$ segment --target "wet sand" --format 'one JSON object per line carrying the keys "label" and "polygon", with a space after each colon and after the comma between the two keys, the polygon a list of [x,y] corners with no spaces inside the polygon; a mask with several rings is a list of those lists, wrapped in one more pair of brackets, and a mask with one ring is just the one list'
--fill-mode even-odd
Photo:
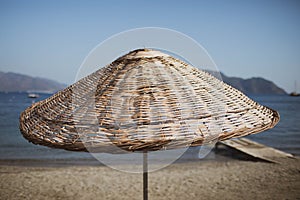
{"label": "wet sand", "polygon": [[[223,161],[206,161],[179,163],[173,164],[161,170],[149,173],[149,199],[181,199],[185,200],[190,199],[300,199],[300,158],[296,159],[286,159],[280,160],[280,164],[261,162],[233,160]],[[142,190],[142,174],[132,174],[118,171],[105,166],[70,166],[58,167],[22,166],[7,166],[2,162],[0,168],[0,199],[43,199],[47,200],[54,199],[86,199],[142,199],[143,195]]]}

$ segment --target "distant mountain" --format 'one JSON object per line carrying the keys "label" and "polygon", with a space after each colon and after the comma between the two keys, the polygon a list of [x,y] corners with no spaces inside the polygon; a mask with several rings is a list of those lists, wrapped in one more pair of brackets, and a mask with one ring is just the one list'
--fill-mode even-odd
{"label": "distant mountain", "polygon": [[[55,81],[43,78],[35,77],[9,72],[8,73],[0,72],[0,91],[5,92],[23,92],[27,91],[36,92],[43,92],[52,93],[62,89],[66,87],[66,85]],[[255,78],[245,79],[234,77],[229,77],[221,73],[222,79],[224,82],[245,93],[249,95],[258,94],[281,94],[286,95],[287,93],[282,89],[277,86],[272,82],[268,80],[261,78]],[[206,71],[213,75],[215,75],[215,72],[211,71]]]}
{"label": "distant mountain", "polygon": [[[275,94],[282,95],[286,95],[287,93],[281,88],[280,88],[272,82],[263,78],[257,77],[246,79],[244,79],[236,77],[229,77],[222,73],[220,73],[223,81],[228,84],[244,93],[248,95],[254,95],[258,94],[258,95],[262,94],[269,95]],[[215,76],[216,72],[206,70],[206,71]]]}
{"label": "distant mountain", "polygon": [[3,92],[28,92],[26,91],[35,92],[41,92],[52,93],[62,89],[66,87],[66,85],[55,81],[43,78],[29,76],[16,73],[9,72],[5,73],[0,71],[0,91]]}

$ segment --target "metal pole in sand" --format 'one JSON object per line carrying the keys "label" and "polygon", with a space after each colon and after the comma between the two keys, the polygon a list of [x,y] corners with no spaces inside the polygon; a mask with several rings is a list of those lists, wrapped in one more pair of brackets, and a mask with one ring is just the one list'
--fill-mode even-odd
{"label": "metal pole in sand", "polygon": [[147,159],[148,155],[147,151],[144,151],[143,154],[143,198],[144,200],[148,200],[148,157]]}

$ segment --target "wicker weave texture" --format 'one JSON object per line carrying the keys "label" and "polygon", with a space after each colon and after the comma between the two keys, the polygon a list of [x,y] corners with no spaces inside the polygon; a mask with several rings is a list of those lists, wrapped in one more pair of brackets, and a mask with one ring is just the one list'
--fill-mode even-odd
{"label": "wicker weave texture", "polygon": [[36,103],[20,114],[20,130],[25,138],[36,144],[76,151],[110,152],[116,147],[129,151],[150,151],[162,149],[170,149],[207,144],[214,141],[243,136],[263,131],[274,127],[279,120],[279,115],[276,111],[260,105],[250,99],[239,91],[226,84],[207,73],[161,52],[147,49],[139,49],[119,58],[109,65],[93,73],[47,99]]}

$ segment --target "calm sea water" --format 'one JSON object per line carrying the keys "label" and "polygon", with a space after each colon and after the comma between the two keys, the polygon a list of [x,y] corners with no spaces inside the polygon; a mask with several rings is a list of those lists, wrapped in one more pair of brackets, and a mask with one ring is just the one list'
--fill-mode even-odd
{"label": "calm sea water", "polygon": [[[19,130],[19,116],[21,112],[33,103],[32,99],[28,98],[26,93],[0,93],[0,159],[79,159],[92,158],[88,153],[71,152],[63,150],[49,148],[37,145],[33,145],[23,138]],[[262,104],[279,111],[281,118],[281,120],[275,128],[256,135],[248,136],[248,138],[256,141],[282,150],[300,156],[300,97],[278,96],[252,96],[252,98]],[[50,96],[51,95],[41,94],[39,98],[35,99],[35,101],[41,100]]]}
{"label": "calm sea water", "polygon": [[278,111],[280,115],[280,120],[278,124],[274,128],[258,134],[248,136],[248,138],[253,140],[264,144],[299,156],[300,154],[300,97],[280,96],[252,96],[251,98],[258,102],[262,104]]}

